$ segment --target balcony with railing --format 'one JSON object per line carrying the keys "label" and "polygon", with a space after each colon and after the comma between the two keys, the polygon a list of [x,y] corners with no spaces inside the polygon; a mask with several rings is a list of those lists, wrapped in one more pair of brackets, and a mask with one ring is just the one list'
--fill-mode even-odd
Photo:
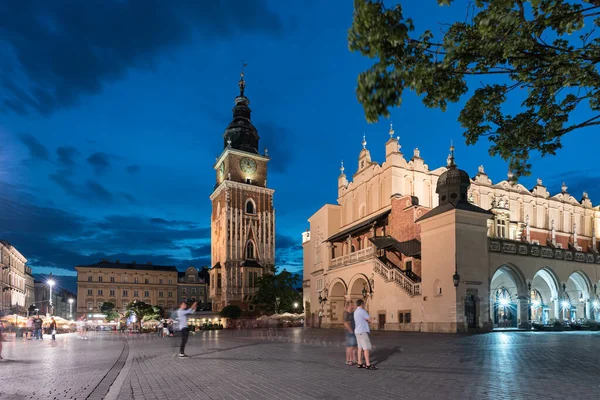
{"label": "balcony with railing", "polygon": [[374,253],[374,248],[370,246],[343,256],[332,259],[330,263],[329,269],[333,269],[342,267],[351,264],[372,258]]}

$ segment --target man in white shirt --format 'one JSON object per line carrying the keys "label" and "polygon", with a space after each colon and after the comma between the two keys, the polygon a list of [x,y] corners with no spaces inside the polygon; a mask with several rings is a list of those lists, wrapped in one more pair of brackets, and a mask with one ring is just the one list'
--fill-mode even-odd
{"label": "man in white shirt", "polygon": [[177,309],[178,326],[182,336],[180,350],[178,357],[185,358],[189,357],[185,353],[185,347],[187,343],[189,335],[189,328],[187,322],[187,315],[193,313],[196,309],[197,304],[195,301],[190,308],[187,308],[186,302],[181,302],[178,311]]}
{"label": "man in white shirt", "polygon": [[[358,368],[364,368],[372,370],[377,370],[378,368],[372,365],[371,366],[369,355],[371,348],[369,323],[371,319],[368,313],[364,308],[364,301],[360,299],[355,302],[357,307],[354,313],[355,327],[354,333],[355,332],[358,348],[358,352],[357,356],[358,362]],[[362,354],[364,351],[364,355],[366,364],[362,364]]]}

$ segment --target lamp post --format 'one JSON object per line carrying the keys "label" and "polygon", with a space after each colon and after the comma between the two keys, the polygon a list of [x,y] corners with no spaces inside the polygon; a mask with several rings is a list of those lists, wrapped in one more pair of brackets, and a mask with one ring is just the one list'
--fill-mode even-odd
{"label": "lamp post", "polygon": [[70,305],[70,314],[69,316],[72,320],[72,310],[74,299],[72,298],[71,297],[68,301]]}
{"label": "lamp post", "polygon": [[53,314],[53,310],[52,293],[53,287],[55,283],[56,282],[52,279],[50,279],[47,281],[47,285],[48,283],[50,289],[49,294],[50,294],[49,298],[50,314],[51,315]]}

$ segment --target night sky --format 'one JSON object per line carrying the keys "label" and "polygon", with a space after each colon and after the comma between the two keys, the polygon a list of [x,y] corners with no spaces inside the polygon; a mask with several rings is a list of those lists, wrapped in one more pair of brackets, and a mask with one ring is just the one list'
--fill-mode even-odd
{"label": "night sky", "polygon": [[[3,2],[0,12],[0,237],[12,243],[28,259],[36,274],[76,275],[72,267],[106,258],[186,267],[210,265],[210,196],[215,182],[213,164],[223,145],[222,133],[230,120],[242,59],[246,61],[246,94],[251,102],[252,118],[271,157],[268,184],[274,189],[277,214],[277,265],[293,271],[302,270],[301,234],[307,227],[307,219],[326,202],[335,203],[340,162],[344,158],[347,176],[354,174],[364,132],[374,161],[383,161],[390,120],[368,125],[355,95],[357,74],[369,67],[372,61],[348,50],[347,31],[352,21],[352,0],[322,1],[175,1],[127,0],[47,1],[22,0]],[[431,169],[444,165],[451,139],[455,145],[458,165],[474,176],[482,163],[495,182],[506,178],[507,163],[488,157],[486,141],[466,148],[457,119],[461,104],[450,106],[446,112],[425,108],[414,94],[407,94],[402,107],[392,111],[393,125],[408,159],[416,146]],[[520,181],[533,188],[536,176],[542,177],[552,193],[558,192],[563,179],[576,199],[587,189],[593,201],[600,200],[593,129],[570,134],[557,157],[533,157],[533,175]],[[429,2],[404,1],[406,14],[414,18],[417,29],[438,29],[438,23],[464,18],[465,11],[459,0],[450,10]]]}

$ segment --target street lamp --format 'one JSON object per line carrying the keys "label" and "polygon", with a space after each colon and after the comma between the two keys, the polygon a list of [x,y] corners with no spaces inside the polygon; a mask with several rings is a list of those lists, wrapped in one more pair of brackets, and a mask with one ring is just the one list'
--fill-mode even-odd
{"label": "street lamp", "polygon": [[75,299],[70,298],[68,301],[70,305],[70,317],[72,320],[72,308],[74,300]]}
{"label": "street lamp", "polygon": [[49,305],[51,307],[51,311],[50,314],[54,314],[53,313],[52,293],[53,286],[55,285],[55,281],[53,279],[49,279],[47,282],[50,288]]}
{"label": "street lamp", "polygon": [[298,302],[294,302],[293,304],[293,308],[296,309],[298,308],[299,304]]}

